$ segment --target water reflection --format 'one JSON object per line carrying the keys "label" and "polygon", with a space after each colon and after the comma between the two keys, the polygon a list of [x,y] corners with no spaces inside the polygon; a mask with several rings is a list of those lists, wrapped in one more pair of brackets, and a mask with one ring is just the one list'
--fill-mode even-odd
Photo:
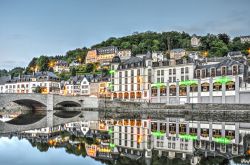
{"label": "water reflection", "polygon": [[[85,159],[91,157],[96,163],[113,164],[182,164],[233,164],[245,162],[249,161],[250,149],[250,122],[246,121],[242,122],[215,120],[197,120],[197,116],[180,117],[176,117],[170,115],[164,119],[154,119],[149,117],[129,119],[106,119],[90,120],[87,115],[80,112],[56,112],[52,115],[66,119],[74,118],[74,121],[48,126],[41,128],[4,133],[2,131],[1,136],[10,138],[15,137],[28,140],[30,144],[41,152],[48,152],[52,149],[64,149],[66,152],[59,154],[72,154]],[[10,123],[20,124],[22,118],[26,120],[33,115],[32,121],[27,124],[34,123],[35,119],[42,120],[42,114],[37,115],[31,114],[23,114],[7,122]],[[5,151],[0,150],[0,154]],[[16,145],[20,145],[17,141]],[[49,118],[47,113],[46,118]]]}

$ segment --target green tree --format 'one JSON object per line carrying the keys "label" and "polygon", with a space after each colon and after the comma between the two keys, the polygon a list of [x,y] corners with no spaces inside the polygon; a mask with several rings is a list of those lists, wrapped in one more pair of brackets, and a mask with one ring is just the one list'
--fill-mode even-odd
{"label": "green tree", "polygon": [[216,40],[218,41],[212,41],[211,46],[211,51],[208,53],[212,56],[214,56],[221,57],[227,54],[228,50],[228,48],[226,44],[222,41],[220,40]]}
{"label": "green tree", "polygon": [[36,62],[38,66],[40,71],[48,71],[49,67],[49,58],[46,56],[43,55],[39,57]]}
{"label": "green tree", "polygon": [[12,77],[16,77],[20,75],[22,75],[25,70],[24,68],[20,67],[15,67],[15,68],[9,71],[9,73]]}
{"label": "green tree", "polygon": [[95,67],[93,63],[88,63],[86,66],[86,70],[84,70],[88,73],[89,73],[93,72]]}
{"label": "green tree", "polygon": [[71,76],[76,76],[76,69],[73,67],[71,70]]}
{"label": "green tree", "polygon": [[223,33],[224,34],[218,34],[218,38],[221,40],[227,45],[229,44],[230,38],[227,34]]}

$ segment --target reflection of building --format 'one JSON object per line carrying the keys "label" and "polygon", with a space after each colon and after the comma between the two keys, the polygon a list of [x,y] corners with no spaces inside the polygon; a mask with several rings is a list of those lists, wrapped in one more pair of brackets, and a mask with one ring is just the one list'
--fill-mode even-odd
{"label": "reflection of building", "polygon": [[246,124],[244,123],[220,122],[196,121],[187,121],[181,118],[168,118],[163,121],[156,120],[151,122],[151,134],[153,138],[154,149],[158,151],[160,156],[162,155],[166,155],[171,158],[175,158],[177,154],[181,154],[185,160],[187,154],[192,155],[195,150],[205,151],[213,153],[216,151],[218,155],[227,157],[232,156],[243,155],[245,151],[244,148],[244,142],[240,140],[245,136],[250,133],[249,131],[250,127],[245,128]]}
{"label": "reflection of building", "polygon": [[112,122],[114,123],[109,126],[109,130],[111,134],[111,143],[115,145],[121,153],[127,154],[130,155],[135,155],[142,156],[151,157],[151,145],[147,143],[150,142],[150,137],[148,133],[150,128],[149,123],[150,125],[149,120],[140,120],[124,119],[122,120],[115,120]]}
{"label": "reflection of building", "polygon": [[50,93],[59,93],[60,91],[60,81],[59,79],[54,73],[50,72],[37,72],[32,75],[22,75],[18,77],[10,78],[7,81],[3,82],[1,86],[0,85],[1,93],[32,93],[36,92],[37,87],[38,88],[42,91],[38,91],[45,94]]}
{"label": "reflection of building", "polygon": [[86,135],[86,134],[89,130],[90,123],[89,122],[79,121],[81,122],[76,122],[66,123],[64,127],[66,128],[64,129],[70,132],[76,132],[76,134],[80,133],[81,134]]}
{"label": "reflection of building", "polygon": [[146,54],[143,58],[137,57],[132,57],[129,59],[123,62],[120,61],[119,57],[114,57],[112,61],[111,68],[112,72],[111,79],[111,86],[112,96],[115,100],[115,98],[131,100],[149,100],[149,83],[150,83],[152,79],[151,74],[152,76],[152,68],[151,70],[152,65],[151,54]]}
{"label": "reflection of building", "polygon": [[85,148],[88,156],[92,157],[96,157],[97,153],[97,145],[91,145],[85,144]]}

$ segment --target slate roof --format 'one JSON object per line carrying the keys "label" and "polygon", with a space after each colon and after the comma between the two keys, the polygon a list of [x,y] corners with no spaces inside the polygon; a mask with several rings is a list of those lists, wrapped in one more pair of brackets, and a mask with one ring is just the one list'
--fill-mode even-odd
{"label": "slate roof", "polygon": [[143,61],[143,59],[139,57],[131,57],[131,58],[123,62],[125,63],[122,64],[126,64],[124,65],[129,64],[138,63]]}
{"label": "slate roof", "polygon": [[215,64],[205,65],[199,65],[195,68],[198,69],[202,69],[206,68],[204,69],[217,68],[221,68],[223,66],[231,66],[236,64],[239,65],[244,65],[238,61],[231,59],[228,58],[226,59],[221,62]]}
{"label": "slate roof", "polygon": [[2,76],[4,77],[0,77],[0,85],[4,85],[5,83],[11,79],[11,77],[9,76]]}

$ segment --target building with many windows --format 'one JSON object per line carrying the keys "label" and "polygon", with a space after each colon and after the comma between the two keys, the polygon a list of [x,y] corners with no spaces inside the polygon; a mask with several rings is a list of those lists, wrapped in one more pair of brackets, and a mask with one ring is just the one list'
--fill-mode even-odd
{"label": "building with many windows", "polygon": [[65,83],[64,92],[65,95],[90,95],[90,84],[87,78],[83,76],[75,76],[73,77],[72,77]]}
{"label": "building with many windows", "polygon": [[126,61],[122,62],[118,56],[114,57],[111,64],[111,86],[112,98],[115,99],[136,100],[149,100],[150,96],[149,90],[152,79],[151,74],[152,76],[152,61],[151,54],[148,54],[142,57],[132,57]]}
{"label": "building with many windows", "polygon": [[[2,82],[2,83],[0,86],[0,92],[3,93],[31,93],[40,92],[44,94],[53,93],[59,93],[60,91],[60,80],[54,73],[50,72],[37,72],[32,75],[21,75],[18,77],[9,78],[7,81]],[[37,91],[38,87],[40,91]]]}
{"label": "building with many windows", "polygon": [[126,155],[135,155],[140,156],[151,157],[152,156],[151,149],[151,136],[149,136],[150,130],[150,122],[151,121],[147,120],[121,119],[123,120],[113,120],[112,124],[109,125],[109,128],[111,136],[111,143],[115,145],[120,153],[122,153]]}
{"label": "building with many windows", "polygon": [[55,64],[53,68],[54,72],[62,73],[63,72],[69,72],[70,71],[69,66],[67,62],[62,60],[58,60]]}

